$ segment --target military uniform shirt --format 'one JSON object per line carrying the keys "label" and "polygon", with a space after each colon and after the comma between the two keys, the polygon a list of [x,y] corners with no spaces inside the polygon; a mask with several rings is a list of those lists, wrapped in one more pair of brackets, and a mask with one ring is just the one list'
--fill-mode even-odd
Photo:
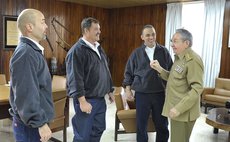
{"label": "military uniform shirt", "polygon": [[170,72],[163,70],[160,75],[164,79],[168,81],[167,83],[166,92],[166,98],[162,114],[168,118],[170,109],[174,108],[174,106],[176,110],[180,112],[180,115],[172,119],[179,121],[183,121],[185,122],[192,121],[198,118],[200,114],[200,94],[202,93],[203,89],[203,63],[201,59],[191,48],[186,48],[181,54],[177,55],[175,55],[175,60]]}

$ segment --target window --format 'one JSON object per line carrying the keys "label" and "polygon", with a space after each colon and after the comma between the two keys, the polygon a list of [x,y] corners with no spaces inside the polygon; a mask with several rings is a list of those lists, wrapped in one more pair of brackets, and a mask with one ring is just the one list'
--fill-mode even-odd
{"label": "window", "polygon": [[192,33],[193,37],[193,44],[192,48],[195,52],[201,56],[203,43],[204,24],[204,3],[202,2],[197,2],[195,3],[184,3],[182,7],[182,27],[188,30]]}

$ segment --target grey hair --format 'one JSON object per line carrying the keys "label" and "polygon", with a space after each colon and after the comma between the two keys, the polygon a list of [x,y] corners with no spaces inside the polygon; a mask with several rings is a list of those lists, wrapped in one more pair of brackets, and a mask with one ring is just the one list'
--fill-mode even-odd
{"label": "grey hair", "polygon": [[181,28],[182,29],[177,29],[176,32],[177,33],[181,35],[182,39],[182,40],[186,41],[187,39],[189,42],[189,46],[190,48],[193,44],[193,36],[192,35],[188,30]]}
{"label": "grey hair", "polygon": [[99,23],[99,21],[97,19],[90,17],[86,18],[84,18],[81,23],[81,27],[82,33],[83,35],[85,31],[83,30],[88,29],[91,27],[92,23],[100,24]]}

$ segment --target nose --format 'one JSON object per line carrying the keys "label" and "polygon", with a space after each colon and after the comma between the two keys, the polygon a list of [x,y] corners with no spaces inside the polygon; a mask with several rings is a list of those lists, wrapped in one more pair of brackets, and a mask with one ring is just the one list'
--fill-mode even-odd
{"label": "nose", "polygon": [[171,44],[172,49],[174,46],[175,48],[174,44]]}
{"label": "nose", "polygon": [[173,47],[174,47],[174,42],[170,42],[170,46]]}

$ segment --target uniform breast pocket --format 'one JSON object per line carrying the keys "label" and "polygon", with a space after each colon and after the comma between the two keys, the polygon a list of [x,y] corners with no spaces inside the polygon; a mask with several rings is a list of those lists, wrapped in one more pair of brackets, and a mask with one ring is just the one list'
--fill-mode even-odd
{"label": "uniform breast pocket", "polygon": [[184,71],[179,73],[180,72],[173,71],[173,84],[176,86],[180,86],[187,85],[186,73]]}

